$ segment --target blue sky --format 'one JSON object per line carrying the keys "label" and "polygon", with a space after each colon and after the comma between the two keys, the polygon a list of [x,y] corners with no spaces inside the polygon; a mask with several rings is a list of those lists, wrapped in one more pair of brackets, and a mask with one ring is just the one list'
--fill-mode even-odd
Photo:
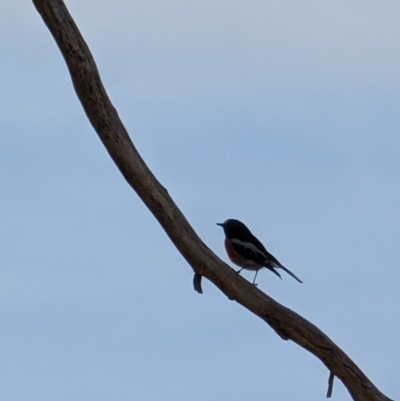
{"label": "blue sky", "polygon": [[[386,1],[208,1],[196,2],[144,0],[107,2],[102,0],[74,1],[67,4],[95,57],[106,88],[140,153],[204,240],[224,261],[223,233],[214,223],[233,217],[243,220],[278,259],[305,281],[301,286],[287,275],[282,282],[265,270],[258,275],[259,288],[317,325],[345,351],[388,397],[399,399],[398,373],[400,369],[399,324],[400,196],[400,48],[399,3]],[[0,219],[0,345],[0,383],[4,400],[163,400],[323,399],[327,389],[328,372],[319,360],[291,342],[283,342],[265,323],[225,297],[208,282],[203,282],[204,296],[192,290],[192,272],[147,209],[122,178],[88,122],[72,88],[65,64],[50,34],[30,2],[5,0],[0,23],[1,44],[0,173],[1,198]],[[343,386],[336,381],[334,400],[351,399]]]}

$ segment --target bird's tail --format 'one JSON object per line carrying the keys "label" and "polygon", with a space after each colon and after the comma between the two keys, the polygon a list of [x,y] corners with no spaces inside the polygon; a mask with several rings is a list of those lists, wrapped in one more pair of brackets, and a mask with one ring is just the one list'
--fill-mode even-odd
{"label": "bird's tail", "polygon": [[288,269],[282,265],[279,265],[280,268],[284,270],[284,271],[290,275],[296,280],[300,283],[303,283],[303,281],[301,280],[293,273]]}
{"label": "bird's tail", "polygon": [[275,274],[282,280],[282,278],[280,274],[274,267],[266,266],[269,270],[270,270]]}

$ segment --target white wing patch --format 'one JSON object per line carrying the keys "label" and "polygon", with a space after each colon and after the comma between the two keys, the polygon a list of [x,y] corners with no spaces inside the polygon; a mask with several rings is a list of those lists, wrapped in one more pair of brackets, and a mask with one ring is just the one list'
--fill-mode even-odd
{"label": "white wing patch", "polygon": [[246,248],[255,254],[258,254],[262,256],[263,258],[268,260],[268,257],[260,250],[253,244],[249,242],[244,242],[237,239],[232,239],[231,242],[240,246]]}

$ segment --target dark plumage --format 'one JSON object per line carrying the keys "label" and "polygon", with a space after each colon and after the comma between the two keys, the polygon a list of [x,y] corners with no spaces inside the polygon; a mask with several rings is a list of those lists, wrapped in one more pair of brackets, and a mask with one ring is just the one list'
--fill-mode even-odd
{"label": "dark plumage", "polygon": [[251,232],[243,223],[238,220],[233,219],[229,219],[222,223],[216,223],[223,228],[226,236],[225,241],[225,246],[228,256],[233,263],[241,267],[241,269],[237,272],[240,273],[244,269],[256,271],[253,283],[254,285],[259,270],[264,267],[266,267],[278,276],[281,277],[276,268],[280,268],[286,272],[299,282],[302,283],[300,279],[288,269],[281,264],[273,255],[268,252],[264,246]]}

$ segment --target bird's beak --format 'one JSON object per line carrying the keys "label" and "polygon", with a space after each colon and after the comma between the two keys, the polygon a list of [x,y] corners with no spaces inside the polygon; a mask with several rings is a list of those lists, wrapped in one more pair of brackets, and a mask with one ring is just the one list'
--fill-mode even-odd
{"label": "bird's beak", "polygon": [[223,227],[223,223],[216,223],[216,225],[218,225],[222,227]]}

